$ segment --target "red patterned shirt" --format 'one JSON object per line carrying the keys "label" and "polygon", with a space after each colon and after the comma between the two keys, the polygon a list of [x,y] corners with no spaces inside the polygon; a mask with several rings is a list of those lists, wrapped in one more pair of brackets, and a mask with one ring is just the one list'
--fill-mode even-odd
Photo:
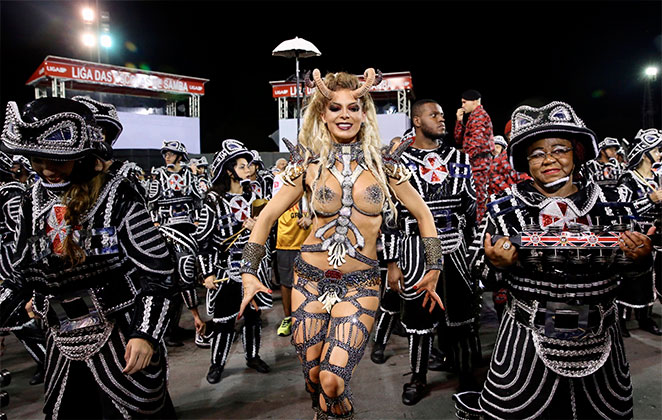
{"label": "red patterned shirt", "polygon": [[478,105],[471,113],[468,118],[466,125],[463,125],[461,120],[457,121],[455,126],[454,135],[456,143],[463,147],[463,151],[469,155],[470,159],[474,159],[479,155],[487,153],[491,153],[494,151],[493,128],[491,120],[489,116],[482,106]]}
{"label": "red patterned shirt", "polygon": [[525,173],[520,173],[515,171],[510,164],[507,153],[504,151],[492,159],[488,174],[489,183],[488,184],[488,195],[496,194],[515,184],[525,180],[531,179],[530,176]]}

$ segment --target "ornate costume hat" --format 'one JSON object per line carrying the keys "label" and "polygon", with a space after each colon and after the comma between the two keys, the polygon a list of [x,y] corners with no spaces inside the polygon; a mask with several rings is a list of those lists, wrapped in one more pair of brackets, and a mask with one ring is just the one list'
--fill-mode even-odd
{"label": "ornate costume hat", "polygon": [[197,159],[197,166],[200,167],[205,167],[209,166],[209,164],[205,156],[201,156],[201,157]]}
{"label": "ornate costume hat", "polygon": [[116,109],[114,105],[100,102],[92,99],[86,96],[76,96],[71,98],[88,106],[93,113],[98,125],[103,129],[105,136],[105,142],[112,146],[116,141],[123,130],[123,127],[119,119]]}
{"label": "ornate costume hat", "polygon": [[615,147],[620,148],[621,146],[620,142],[616,138],[610,137],[605,137],[598,145],[598,150],[600,151],[607,148],[611,147]]}
{"label": "ornate costume hat", "polygon": [[102,129],[98,126],[92,111],[87,106],[79,102],[69,99],[54,97],[45,97],[29,102],[20,113],[16,102],[11,101],[7,104],[5,121],[1,137],[2,141],[2,150],[12,154],[19,154],[27,156],[43,157],[47,159],[63,161],[80,159],[93,153],[98,153],[103,142]]}
{"label": "ornate costume hat", "polygon": [[181,155],[183,161],[188,161],[189,159],[186,147],[182,142],[175,140],[164,140],[161,150],[162,156],[166,151],[170,151],[177,154]]}
{"label": "ornate costume hat", "polygon": [[494,137],[494,143],[500,145],[505,149],[508,147],[508,144],[506,140],[503,136],[499,135],[495,136]]}
{"label": "ornate costume hat", "polygon": [[526,158],[526,149],[533,141],[543,138],[556,137],[576,141],[583,145],[583,153],[575,153],[575,158],[579,165],[598,156],[598,150],[596,136],[592,130],[588,129],[582,120],[578,118],[571,106],[563,102],[555,101],[540,108],[536,108],[524,105],[519,107],[513,112],[511,120],[512,124],[511,140],[508,149],[508,153],[511,165],[517,172],[528,172],[528,162]]}
{"label": "ornate costume hat", "polygon": [[630,150],[627,156],[628,164],[628,168],[636,168],[640,163],[646,153],[655,148],[662,147],[662,133],[658,130],[654,128],[650,128],[645,130],[641,129],[635,137],[633,146]]}
{"label": "ornate costume hat", "polygon": [[222,142],[221,149],[214,156],[211,166],[211,183],[214,184],[223,173],[223,166],[232,159],[242,157],[246,159],[249,163],[253,158],[252,153],[246,148],[242,142],[234,139],[227,139]]}
{"label": "ornate costume hat", "polygon": [[250,150],[250,151],[252,155],[252,162],[249,162],[257,165],[259,169],[265,169],[265,165],[258,151],[256,150]]}

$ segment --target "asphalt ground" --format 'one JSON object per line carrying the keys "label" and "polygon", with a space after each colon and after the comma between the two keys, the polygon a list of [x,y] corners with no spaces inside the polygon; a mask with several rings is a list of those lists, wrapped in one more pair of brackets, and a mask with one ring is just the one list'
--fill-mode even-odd
{"label": "asphalt ground", "polygon": [[[246,367],[241,339],[234,343],[220,383],[213,385],[208,384],[205,378],[209,366],[210,354],[208,349],[197,348],[192,339],[184,340],[184,347],[169,348],[169,389],[180,419],[313,419],[309,396],[304,390],[302,371],[289,337],[278,337],[276,332],[282,317],[281,301],[276,291],[274,309],[264,312],[261,357],[273,368],[269,374],[262,374]],[[407,406],[401,403],[402,385],[410,379],[406,337],[393,335],[386,350],[387,362],[381,365],[374,364],[369,357],[372,344],[368,345],[366,354],[356,369],[351,384],[355,405],[355,414],[358,419],[454,419],[454,408],[451,397],[459,383],[455,375],[443,372],[428,372],[429,394],[415,406]],[[632,336],[624,339],[634,387],[635,419],[662,419],[662,338],[638,329],[636,321],[628,321]],[[2,408],[9,420],[42,418],[43,385],[30,386],[28,382],[35,370],[35,364],[14,336],[6,336],[4,354],[0,360],[1,367],[10,370],[12,375],[11,384],[2,389],[10,394],[9,406]],[[489,360],[497,329],[496,315],[491,307],[491,299],[486,294],[482,317],[481,340],[485,361]],[[181,327],[192,329],[192,316],[185,312],[180,322]],[[654,319],[661,325],[662,306],[659,302],[654,305]],[[486,372],[484,367],[476,372],[477,379],[483,378]]]}

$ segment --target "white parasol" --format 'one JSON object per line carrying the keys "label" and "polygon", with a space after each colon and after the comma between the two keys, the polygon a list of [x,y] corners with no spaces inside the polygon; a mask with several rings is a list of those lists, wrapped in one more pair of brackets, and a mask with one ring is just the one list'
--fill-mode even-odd
{"label": "white parasol", "polygon": [[281,42],[272,52],[272,56],[279,56],[289,58],[295,58],[296,64],[296,70],[295,74],[296,78],[297,118],[297,134],[299,130],[300,108],[299,90],[300,85],[299,78],[299,58],[305,58],[319,56],[322,54],[321,53],[314,44],[302,38],[297,37]]}

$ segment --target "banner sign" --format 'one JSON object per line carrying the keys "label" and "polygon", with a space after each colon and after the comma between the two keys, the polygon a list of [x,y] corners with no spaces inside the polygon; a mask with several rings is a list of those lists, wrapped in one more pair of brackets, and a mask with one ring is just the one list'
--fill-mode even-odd
{"label": "banner sign", "polygon": [[[382,82],[378,85],[374,86],[370,89],[370,92],[387,92],[401,90],[409,90],[413,89],[412,78],[410,72],[399,72],[397,73],[384,73]],[[272,98],[289,97],[296,97],[296,82],[273,81],[269,83],[272,85]],[[305,86],[305,95],[308,96],[312,95],[314,89]],[[359,80],[363,80],[363,76],[358,76]],[[303,96],[304,91],[300,91],[300,96]],[[303,80],[301,80],[301,86],[304,86]]]}
{"label": "banner sign", "polygon": [[139,70],[122,67],[52,56],[48,56],[26,83],[30,86],[47,77],[65,80],[72,80],[80,83],[99,84],[108,86],[141,89],[158,92],[204,95],[204,84],[209,80],[205,79]]}

